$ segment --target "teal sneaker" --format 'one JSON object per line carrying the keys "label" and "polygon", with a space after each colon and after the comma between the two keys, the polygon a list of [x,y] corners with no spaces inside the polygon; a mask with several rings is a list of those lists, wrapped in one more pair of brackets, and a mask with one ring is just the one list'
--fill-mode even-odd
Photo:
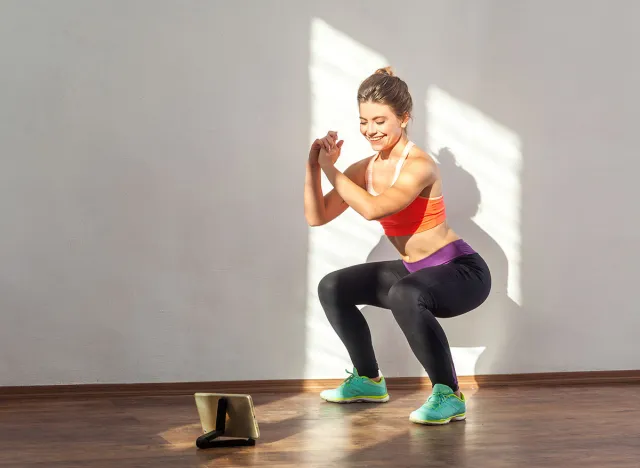
{"label": "teal sneaker", "polygon": [[461,397],[457,397],[449,386],[441,384],[436,384],[433,388],[432,394],[424,405],[417,410],[412,412],[409,419],[414,423],[432,425],[439,425],[446,424],[453,420],[457,421],[466,419],[466,401],[464,396],[461,392]]}
{"label": "teal sneaker", "polygon": [[325,390],[320,393],[320,397],[328,402],[341,403],[366,402],[387,402],[389,398],[384,377],[381,378],[380,382],[376,382],[368,377],[363,377],[359,376],[355,368],[352,373],[346,370],[349,375],[341,385],[335,389]]}

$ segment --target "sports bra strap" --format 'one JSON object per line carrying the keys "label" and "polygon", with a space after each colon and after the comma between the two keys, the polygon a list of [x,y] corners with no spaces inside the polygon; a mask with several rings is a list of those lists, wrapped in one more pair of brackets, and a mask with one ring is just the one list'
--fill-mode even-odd
{"label": "sports bra strap", "polygon": [[395,172],[394,177],[391,184],[392,185],[394,184],[399,176],[402,167],[411,149],[414,145],[413,141],[409,141],[405,147],[401,156],[397,163]]}
{"label": "sports bra strap", "polygon": [[[396,165],[396,168],[393,180],[392,179],[391,185],[393,185],[396,181],[399,176],[402,167],[411,149],[414,145],[413,141],[409,141],[406,145]],[[373,188],[372,180],[373,178],[373,164],[379,155],[379,152],[373,157],[371,158],[367,167],[366,176],[367,190],[373,195],[378,195]]]}

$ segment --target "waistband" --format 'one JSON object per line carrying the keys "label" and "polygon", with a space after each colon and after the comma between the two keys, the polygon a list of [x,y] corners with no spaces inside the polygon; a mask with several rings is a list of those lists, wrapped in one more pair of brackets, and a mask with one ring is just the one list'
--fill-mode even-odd
{"label": "waistband", "polygon": [[430,255],[422,259],[415,262],[407,262],[403,260],[404,265],[410,273],[417,271],[424,268],[436,266],[448,263],[457,257],[477,253],[468,243],[461,239],[458,240],[446,245]]}

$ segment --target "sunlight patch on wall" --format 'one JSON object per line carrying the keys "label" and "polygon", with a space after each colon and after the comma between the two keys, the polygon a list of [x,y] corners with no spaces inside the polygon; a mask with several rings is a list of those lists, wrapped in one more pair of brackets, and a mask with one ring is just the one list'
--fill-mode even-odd
{"label": "sunlight patch on wall", "polygon": [[[371,147],[359,131],[359,115],[357,103],[357,90],[361,82],[378,68],[388,65],[385,57],[367,48],[318,18],[312,20],[311,29],[309,76],[311,97],[311,124],[309,144],[315,139],[326,135],[329,130],[338,131],[339,138],[345,140],[341,156],[335,166],[343,172],[350,164],[373,154]],[[350,208],[342,216],[325,226],[309,228],[309,246],[307,263],[306,346],[305,378],[324,378],[347,377],[343,370],[351,368],[350,360],[343,345],[328,322],[317,298],[317,283],[329,272],[358,263],[366,262],[369,254],[381,239],[382,231],[377,223],[368,222]],[[322,180],[324,194],[332,188],[323,173]]]}
{"label": "sunlight patch on wall", "polygon": [[477,362],[481,354],[486,350],[486,346],[474,347],[455,347],[451,346],[451,353],[454,363],[457,375],[462,376],[475,375],[476,371],[475,371]]}

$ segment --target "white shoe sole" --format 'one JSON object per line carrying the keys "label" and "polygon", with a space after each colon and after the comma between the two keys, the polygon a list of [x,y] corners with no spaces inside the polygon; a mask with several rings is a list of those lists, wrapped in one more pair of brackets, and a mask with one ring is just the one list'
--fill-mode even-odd
{"label": "white shoe sole", "polygon": [[455,416],[451,418],[446,419],[437,421],[427,421],[414,418],[410,417],[409,420],[414,423],[418,424],[427,425],[444,425],[449,423],[452,421],[461,421],[466,419],[466,413],[461,415]]}
{"label": "white shoe sole", "polygon": [[389,394],[383,398],[358,398],[358,397],[351,399],[345,399],[337,400],[325,398],[321,396],[322,399],[328,402],[343,404],[352,403],[384,403],[389,401]]}

